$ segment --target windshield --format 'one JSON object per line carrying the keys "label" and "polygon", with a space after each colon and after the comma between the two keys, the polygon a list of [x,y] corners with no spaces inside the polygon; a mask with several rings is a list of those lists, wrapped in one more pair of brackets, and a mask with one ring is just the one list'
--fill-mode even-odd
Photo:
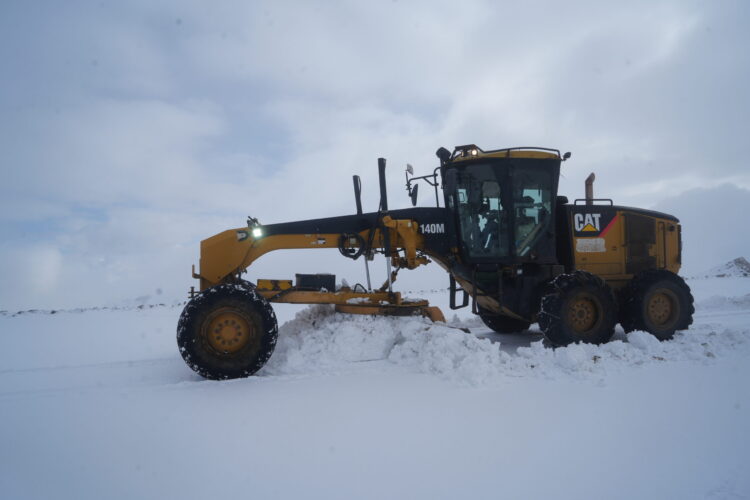
{"label": "windshield", "polygon": [[547,168],[531,165],[510,165],[498,163],[472,165],[457,173],[457,206],[461,239],[466,253],[472,258],[488,259],[506,257],[512,254],[519,256],[527,256],[551,222],[551,208],[553,184],[553,173]]}

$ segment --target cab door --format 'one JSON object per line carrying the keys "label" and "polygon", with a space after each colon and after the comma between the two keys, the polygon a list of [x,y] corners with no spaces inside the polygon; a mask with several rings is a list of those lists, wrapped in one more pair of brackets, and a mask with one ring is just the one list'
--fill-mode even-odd
{"label": "cab door", "polygon": [[510,192],[503,172],[486,163],[471,165],[455,173],[454,197],[455,203],[455,233],[460,246],[465,262],[497,262],[509,257],[512,226],[509,224],[511,207],[510,200]]}

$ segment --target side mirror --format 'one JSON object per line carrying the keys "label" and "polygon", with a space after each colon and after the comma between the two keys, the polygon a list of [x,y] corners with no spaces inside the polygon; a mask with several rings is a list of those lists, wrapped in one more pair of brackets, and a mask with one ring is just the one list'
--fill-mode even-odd
{"label": "side mirror", "polygon": [[441,163],[441,164],[446,163],[450,160],[451,154],[446,148],[442,147],[440,147],[436,152],[436,156],[440,159]]}
{"label": "side mirror", "polygon": [[563,156],[563,161],[565,161],[571,157],[571,153],[569,152],[565,152]]}
{"label": "side mirror", "polygon": [[410,193],[411,201],[413,206],[416,206],[417,202],[418,190],[419,185],[415,184],[411,189]]}
{"label": "side mirror", "polygon": [[412,165],[407,163],[406,167],[406,171],[409,175],[413,175],[414,173],[414,171]]}

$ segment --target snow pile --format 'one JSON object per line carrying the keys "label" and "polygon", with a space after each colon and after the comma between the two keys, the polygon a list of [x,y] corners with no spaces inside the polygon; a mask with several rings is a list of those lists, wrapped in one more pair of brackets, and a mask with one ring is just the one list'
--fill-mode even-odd
{"label": "snow pile", "polygon": [[480,339],[459,329],[430,323],[426,320],[418,321],[412,321],[401,329],[397,344],[393,346],[388,357],[391,362],[412,367],[421,372],[436,374],[442,377],[471,385],[485,385],[502,372],[509,359],[509,355],[501,350],[499,344],[494,344],[488,339]]}
{"label": "snow pile", "polygon": [[543,341],[532,342],[529,347],[520,347],[514,352],[503,351],[499,344],[451,329],[436,330],[428,327],[419,332],[411,331],[402,334],[404,341],[394,346],[389,357],[390,361],[415,367],[420,371],[437,374],[444,378],[471,385],[490,385],[498,382],[504,377],[517,377],[540,376],[547,378],[573,377],[580,378],[605,375],[608,370],[616,370],[632,366],[669,361],[706,361],[732,352],[741,346],[747,346],[750,339],[750,330],[737,331],[728,329],[708,328],[679,333],[669,342],[661,342],[648,333],[637,331],[629,334],[627,342],[616,340],[603,345],[577,344],[555,349],[545,346]]}
{"label": "snow pile", "polygon": [[345,367],[348,363],[365,361],[388,360],[399,365],[414,366],[417,371],[437,374],[473,384],[483,384],[489,376],[496,375],[495,367],[504,365],[507,354],[489,340],[478,338],[460,329],[418,317],[382,317],[335,313],[332,306],[317,305],[309,307],[298,313],[295,319],[281,326],[276,350],[261,374],[273,375],[324,372]]}
{"label": "snow pile", "polygon": [[397,340],[398,334],[398,318],[374,317],[363,315],[339,314],[334,312],[334,307],[326,305],[313,305],[299,312],[294,319],[281,326],[276,348],[273,355],[263,370],[264,374],[306,373],[339,367],[347,363],[385,359]]}
{"label": "snow pile", "polygon": [[686,332],[679,332],[671,342],[660,342],[650,334],[636,331],[629,334],[626,341],[617,340],[603,345],[574,344],[566,347],[553,349],[538,341],[512,351],[504,350],[501,343],[467,333],[458,328],[416,317],[376,317],[334,313],[331,306],[313,306],[298,313],[296,318],[281,327],[276,351],[261,374],[269,375],[314,373],[340,369],[354,362],[384,360],[424,373],[435,374],[445,379],[472,386],[492,385],[507,377],[541,376],[547,378],[571,377],[576,378],[600,377],[609,371],[633,366],[670,361],[708,361],[748,345],[750,330],[729,329],[715,325],[699,325]]}
{"label": "snow pile", "polygon": [[627,341],[616,340],[602,345],[576,344],[564,348],[550,349],[543,346],[542,342],[533,343],[531,347],[518,349],[518,357],[526,360],[526,364],[514,361],[515,368],[533,367],[546,376],[554,377],[565,373],[580,376],[589,373],[604,374],[610,369],[618,369],[630,366],[669,361],[704,361],[731,353],[743,346],[747,346],[750,339],[750,330],[735,330],[708,326],[677,333],[672,341],[661,342],[649,333],[640,331],[631,332],[627,337]]}
{"label": "snow pile", "polygon": [[455,313],[452,318],[449,320],[449,324],[454,327],[461,328],[481,328],[486,327],[484,323],[478,315],[474,315],[467,317],[460,317]]}
{"label": "snow pile", "polygon": [[738,257],[736,259],[715,267],[705,272],[694,277],[695,278],[710,278],[717,277],[721,278],[734,277],[750,277],[750,263],[743,257]]}

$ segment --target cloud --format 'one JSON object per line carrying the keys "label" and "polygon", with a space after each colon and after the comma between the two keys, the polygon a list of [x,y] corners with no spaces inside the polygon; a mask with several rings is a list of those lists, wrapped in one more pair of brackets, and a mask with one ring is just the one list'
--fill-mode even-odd
{"label": "cloud", "polygon": [[[179,297],[191,282],[188,266],[197,261],[198,240],[227,228],[241,226],[249,214],[266,223],[354,213],[350,174],[363,176],[365,209],[377,207],[376,157],[387,156],[391,206],[409,206],[403,187],[403,165],[411,162],[421,174],[433,171],[436,147],[475,142],[486,149],[518,145],[541,145],[573,151],[573,159],[564,164],[560,191],[572,198],[582,195],[583,180],[591,170],[597,173],[596,193],[626,204],[649,207],[697,187],[750,186],[743,154],[750,100],[745,92],[750,66],[745,52],[747,7],[741,3],[643,2],[616,5],[587,2],[501,5],[493,2],[411,2],[318,4],[268,1],[213,4],[133,2],[114,6],[74,3],[63,6],[6,5],[0,19],[0,50],[9,76],[0,83],[2,174],[0,189],[0,249],[15,292],[0,292],[0,303],[33,306],[42,302],[114,300],[140,295],[158,287]],[[16,269],[41,251],[50,263],[32,287]],[[292,275],[281,257],[269,256],[252,269],[282,278]],[[318,254],[296,259],[333,270],[359,269]],[[421,192],[422,203],[429,206],[433,193]]]}
{"label": "cloud", "polygon": [[32,113],[26,114],[14,136],[33,137],[37,147],[20,150],[14,160],[15,166],[20,167],[11,174],[9,187],[18,192],[50,196],[64,202],[106,204],[155,202],[158,198],[168,203],[179,193],[189,192],[189,182],[202,171],[199,159],[204,141],[221,133],[221,119],[198,105],[179,106],[152,100],[96,99],[69,112],[60,114]]}

